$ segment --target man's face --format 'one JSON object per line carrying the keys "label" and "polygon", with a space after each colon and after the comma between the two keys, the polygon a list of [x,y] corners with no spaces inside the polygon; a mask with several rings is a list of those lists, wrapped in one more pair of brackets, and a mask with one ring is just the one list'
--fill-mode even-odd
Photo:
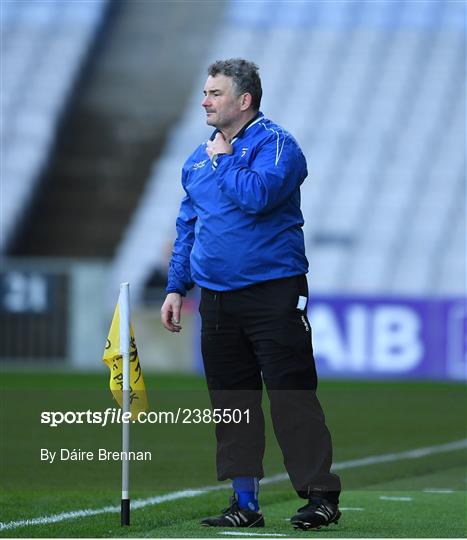
{"label": "man's face", "polygon": [[234,90],[233,79],[219,73],[216,77],[209,76],[204,87],[204,93],[205,97],[201,104],[206,109],[207,117],[206,124],[221,129],[228,127],[236,122],[242,114],[241,104],[242,96],[236,96]]}

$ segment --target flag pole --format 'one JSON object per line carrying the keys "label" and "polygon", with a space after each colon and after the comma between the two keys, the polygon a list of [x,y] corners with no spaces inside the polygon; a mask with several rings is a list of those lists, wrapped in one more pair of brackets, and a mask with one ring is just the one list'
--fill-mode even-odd
{"label": "flag pole", "polygon": [[[129,288],[129,283],[125,282],[120,285],[119,305],[120,317],[120,353],[122,356],[123,370],[123,390],[122,409],[123,413],[130,412],[130,311]],[[130,521],[129,469],[129,462],[128,458],[130,447],[130,422],[122,422],[122,485],[121,508],[121,526],[130,526]]]}

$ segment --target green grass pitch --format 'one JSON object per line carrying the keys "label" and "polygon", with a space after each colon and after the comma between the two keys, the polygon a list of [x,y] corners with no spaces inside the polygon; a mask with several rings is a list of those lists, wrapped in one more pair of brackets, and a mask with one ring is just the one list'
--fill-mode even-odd
{"label": "green grass pitch", "polygon": [[[132,508],[131,527],[119,527],[119,512],[99,510],[105,507],[116,508],[120,503],[120,462],[41,462],[40,448],[55,450],[62,448],[120,450],[121,426],[65,425],[55,428],[40,423],[40,412],[58,410],[67,411],[103,410],[114,405],[108,387],[108,374],[11,373],[1,374],[1,455],[0,536],[5,537],[205,537],[229,538],[228,532],[241,533],[246,529],[207,529],[199,525],[200,518],[217,513],[227,505],[230,490],[227,482],[224,489],[197,492],[191,497],[176,497],[173,501],[147,503],[150,498],[216,485],[214,431],[213,424],[170,424],[136,425],[131,427],[131,449],[150,450],[152,461],[131,463],[131,494],[133,503],[143,501],[142,508]],[[441,445],[467,438],[466,385],[459,384],[398,382],[322,381],[318,391],[334,441],[334,459],[342,478],[344,490],[341,497],[342,516],[339,525],[312,532],[295,532],[287,520],[302,503],[295,495],[288,480],[266,484],[261,488],[260,499],[267,527],[247,532],[290,537],[465,537],[467,532],[467,456],[465,447],[443,451],[435,450]],[[209,408],[209,401],[203,379],[193,376],[171,375],[145,375],[152,411],[170,411],[179,408]],[[266,478],[284,471],[281,455],[268,420],[265,465]],[[395,459],[363,465],[344,465],[351,460],[393,454]],[[50,517],[85,509],[101,511],[95,515],[78,515],[52,522]],[[420,448],[432,448],[422,455],[398,458],[399,453]],[[23,521],[41,517],[45,520],[27,524]]]}

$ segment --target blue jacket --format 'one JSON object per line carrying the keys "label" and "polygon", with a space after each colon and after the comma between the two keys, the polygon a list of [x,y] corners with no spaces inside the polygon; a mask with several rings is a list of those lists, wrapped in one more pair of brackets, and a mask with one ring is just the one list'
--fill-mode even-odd
{"label": "blue jacket", "polygon": [[182,172],[182,184],[185,191],[176,225],[177,235],[169,267],[167,292],[178,292],[184,295],[194,284],[214,290],[222,291],[239,289],[263,281],[303,274],[308,270],[302,227],[304,222],[300,207],[300,186],[307,175],[306,159],[292,135],[260,114],[245,126],[232,141],[233,155],[219,155],[216,164],[212,164],[206,152],[206,143],[201,144],[185,162]]}

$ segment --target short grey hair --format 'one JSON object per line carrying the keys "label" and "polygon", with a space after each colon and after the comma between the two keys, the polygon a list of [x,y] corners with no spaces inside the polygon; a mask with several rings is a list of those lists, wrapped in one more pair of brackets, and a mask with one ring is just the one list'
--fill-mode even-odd
{"label": "short grey hair", "polygon": [[259,68],[255,63],[239,58],[234,58],[225,60],[219,60],[211,64],[208,68],[208,75],[214,77],[219,74],[222,74],[233,79],[233,84],[237,95],[249,92],[252,97],[252,106],[254,110],[259,111],[262,95],[261,80],[259,76]]}

